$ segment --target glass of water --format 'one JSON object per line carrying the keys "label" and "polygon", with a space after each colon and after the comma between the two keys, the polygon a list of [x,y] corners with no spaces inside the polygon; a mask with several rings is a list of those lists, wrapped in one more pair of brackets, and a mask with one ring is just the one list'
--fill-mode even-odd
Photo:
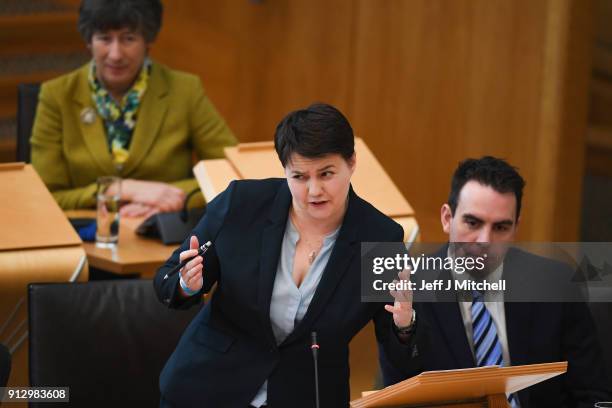
{"label": "glass of water", "polygon": [[121,178],[113,176],[105,176],[97,178],[97,219],[96,242],[96,247],[107,248],[112,248],[117,244],[119,236],[119,205],[121,193]]}

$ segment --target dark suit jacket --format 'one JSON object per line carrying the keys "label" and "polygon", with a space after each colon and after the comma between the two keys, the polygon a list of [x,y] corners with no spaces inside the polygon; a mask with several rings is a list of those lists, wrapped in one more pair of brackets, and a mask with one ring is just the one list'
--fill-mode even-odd
{"label": "dark suit jacket", "polygon": [[[360,241],[402,241],[403,231],[401,227],[350,191],[347,211],[329,260],[307,313],[287,339],[277,346],[271,327],[269,315],[271,296],[291,199],[291,195],[285,179],[270,179],[258,181],[235,181],[208,206],[206,214],[194,231],[201,243],[210,240],[214,243],[204,260],[204,293],[217,283],[213,298],[194,319],[187,329],[160,376],[161,397],[176,406],[246,408],[264,382],[268,379],[268,405],[272,407],[314,407],[314,366],[310,347],[312,330],[317,332],[320,348],[318,362],[321,407],[348,407],[349,393],[348,343],[372,317],[377,322],[389,320],[388,314],[378,303],[361,303],[360,298]],[[178,262],[178,255],[189,245],[186,241],[157,273],[154,284],[160,299],[171,307],[187,307],[197,302],[200,296],[184,301],[178,295],[178,274],[163,282],[163,275]],[[391,332],[378,332],[378,339],[384,343]],[[378,327],[389,327],[387,323],[377,323]]]}
{"label": "dark suit jacket", "polygon": [[[602,353],[596,337],[596,329],[586,304],[579,302],[564,303],[554,302],[505,302],[506,327],[510,357],[513,366],[549,362],[568,361],[567,373],[528,388],[518,393],[522,408],[533,407],[593,407],[595,401],[610,401],[610,396],[602,362]],[[459,305],[454,294],[452,301],[414,303],[414,308],[417,314],[416,330],[409,344],[402,349],[394,348],[380,349],[380,359],[385,385],[392,384],[426,371],[456,369],[474,367],[475,363],[466,335]],[[541,276],[555,276],[558,280],[561,272],[567,280],[571,273],[567,265],[513,249],[507,253],[504,263],[503,278],[523,283],[530,281],[526,275],[535,271]],[[446,247],[437,256],[446,256]]]}

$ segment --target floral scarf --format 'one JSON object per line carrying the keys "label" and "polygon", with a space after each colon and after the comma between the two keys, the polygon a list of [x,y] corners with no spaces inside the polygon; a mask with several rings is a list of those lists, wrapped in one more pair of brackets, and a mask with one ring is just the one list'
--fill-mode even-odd
{"label": "floral scarf", "polygon": [[143,96],[146,90],[151,66],[150,60],[146,59],[137,79],[119,103],[115,101],[96,76],[96,70],[95,63],[92,61],[88,79],[92,93],[92,98],[98,113],[104,122],[109,149],[112,155],[114,164],[119,169],[123,166],[129,155],[129,148],[132,136],[136,123],[138,109]]}

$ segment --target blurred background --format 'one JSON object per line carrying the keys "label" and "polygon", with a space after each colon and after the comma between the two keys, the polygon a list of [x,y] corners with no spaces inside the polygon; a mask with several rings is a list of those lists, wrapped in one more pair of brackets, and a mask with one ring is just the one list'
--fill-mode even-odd
{"label": "blurred background", "polygon": [[[527,183],[519,238],[528,241],[612,241],[612,25],[612,0],[382,0],[166,0],[162,31],[152,50],[153,58],[172,67],[200,75],[208,94],[241,142],[271,140],[277,122],[289,111],[317,101],[335,104],[347,115],[357,136],[363,138],[415,210],[424,241],[444,241],[439,222],[439,209],[448,192],[451,173],[461,159],[488,154],[503,157],[519,168]],[[76,30],[77,0],[0,0],[0,161],[15,161],[17,84],[44,81],[77,67],[88,59],[88,53]]]}

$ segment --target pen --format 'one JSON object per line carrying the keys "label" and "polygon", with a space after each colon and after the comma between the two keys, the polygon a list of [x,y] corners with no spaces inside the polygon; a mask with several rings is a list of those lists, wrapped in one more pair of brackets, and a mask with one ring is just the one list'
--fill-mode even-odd
{"label": "pen", "polygon": [[198,256],[203,256],[212,245],[212,241],[207,241],[206,243],[199,247],[197,255],[194,256],[184,260],[181,262],[171,270],[164,276],[164,280],[180,271],[188,262],[192,260]]}

